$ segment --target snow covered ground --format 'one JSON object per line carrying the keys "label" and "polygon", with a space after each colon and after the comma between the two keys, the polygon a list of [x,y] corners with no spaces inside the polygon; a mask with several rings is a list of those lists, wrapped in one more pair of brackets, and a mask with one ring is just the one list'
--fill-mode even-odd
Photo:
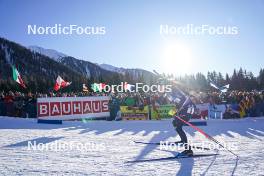
{"label": "snow covered ground", "polygon": [[[158,142],[161,140],[175,141],[179,139],[172,127],[170,120],[156,121],[121,121],[117,122],[99,121],[75,122],[71,121],[65,122],[61,125],[37,124],[35,119],[22,119],[6,117],[0,117],[0,175],[99,175],[164,175],[247,175],[264,175],[264,147],[263,143],[264,137],[264,118],[251,118],[235,120],[212,120],[208,121],[208,126],[202,126],[200,127],[221,142],[236,147],[235,153],[239,155],[239,160],[228,152],[224,150],[214,151],[215,150],[207,151],[196,150],[195,153],[219,153],[219,155],[207,157],[164,160],[160,161],[156,161],[155,159],[176,155],[177,151],[167,150],[160,150],[158,146],[152,145],[136,144],[132,141]],[[187,131],[191,141],[195,142],[208,141],[205,137],[188,127],[184,127]],[[63,151],[52,148],[42,150],[41,146],[50,146],[57,143],[64,144],[74,144],[73,147]],[[77,147],[80,144],[88,144],[88,150],[81,150]],[[40,147],[35,150],[27,147],[29,143],[34,144]],[[141,160],[144,159],[150,159],[145,162],[126,163],[129,161]]]}

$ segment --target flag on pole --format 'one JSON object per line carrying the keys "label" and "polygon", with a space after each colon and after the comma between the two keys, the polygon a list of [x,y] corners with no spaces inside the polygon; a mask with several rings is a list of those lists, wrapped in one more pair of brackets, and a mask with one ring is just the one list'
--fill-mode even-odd
{"label": "flag on pole", "polygon": [[219,87],[214,84],[210,82],[210,86],[214,87],[215,89],[219,90]]}
{"label": "flag on pole", "polygon": [[224,86],[222,87],[228,89],[229,89],[230,85],[228,84]]}
{"label": "flag on pole", "polygon": [[18,84],[24,88],[26,88],[26,87],[23,80],[22,79],[20,74],[17,69],[13,66],[12,65],[13,78]]}
{"label": "flag on pole", "polygon": [[92,84],[91,85],[91,89],[95,92],[99,92],[100,90],[100,86],[98,85],[100,84],[94,83]]}
{"label": "flag on pole", "polygon": [[106,85],[107,84],[101,83],[95,83],[91,84],[91,89],[95,92],[102,92]]}
{"label": "flag on pole", "polygon": [[220,91],[224,93],[228,91],[229,87],[229,84],[226,85],[220,88]]}
{"label": "flag on pole", "polygon": [[214,84],[211,82],[210,81],[210,86],[214,87],[215,89],[219,90],[223,93],[226,93],[227,92],[229,88],[229,84],[225,85],[226,86],[219,87]]}
{"label": "flag on pole", "polygon": [[69,86],[71,83],[71,82],[64,81],[58,74],[58,76],[56,80],[55,87],[54,85],[54,90],[57,91],[62,88]]}

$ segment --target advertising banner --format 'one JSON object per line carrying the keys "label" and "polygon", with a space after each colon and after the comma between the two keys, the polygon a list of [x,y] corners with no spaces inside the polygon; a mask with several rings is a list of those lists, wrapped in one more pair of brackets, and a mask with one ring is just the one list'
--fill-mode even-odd
{"label": "advertising banner", "polygon": [[197,114],[196,118],[207,118],[208,116],[208,111],[210,104],[208,103],[204,103],[202,104],[196,104],[196,107],[198,111]]}
{"label": "advertising banner", "polygon": [[152,106],[151,109],[151,118],[152,120],[164,118],[169,118],[172,116],[168,114],[170,110],[177,108],[174,106],[176,105],[170,104],[166,104],[168,105],[162,105],[158,106],[155,110]]}
{"label": "advertising banner", "polygon": [[149,110],[148,106],[143,106],[145,107],[141,109],[141,108],[136,107],[120,106],[122,120],[148,120],[149,118]]}
{"label": "advertising banner", "polygon": [[209,109],[208,114],[209,117],[207,118],[212,119],[222,119],[223,117],[223,115],[226,110],[226,105],[222,104],[218,105],[209,105]]}
{"label": "advertising banner", "polygon": [[106,117],[110,116],[108,103],[110,98],[107,96],[97,96],[95,97],[58,97],[42,98],[38,98],[37,101],[37,107],[38,117],[39,119],[54,120],[63,120],[78,119],[87,118]]}

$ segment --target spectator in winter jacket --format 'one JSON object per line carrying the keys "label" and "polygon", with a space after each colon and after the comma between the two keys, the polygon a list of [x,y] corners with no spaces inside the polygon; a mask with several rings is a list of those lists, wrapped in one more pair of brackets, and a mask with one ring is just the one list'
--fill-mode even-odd
{"label": "spectator in winter jacket", "polygon": [[13,116],[14,114],[14,105],[13,107],[14,100],[14,96],[13,92],[9,91],[8,95],[6,97],[5,95],[4,102],[6,110],[6,115],[9,116]]}
{"label": "spectator in winter jacket", "polygon": [[36,118],[37,114],[37,107],[36,103],[37,103],[36,97],[33,96],[31,92],[29,92],[26,98],[25,103],[24,110],[25,108],[25,113],[26,117],[31,118]]}
{"label": "spectator in winter jacket", "polygon": [[22,93],[16,92],[15,94],[14,101],[14,105],[13,103],[14,107],[14,116],[17,117],[22,117],[24,105],[24,95],[20,94]]}
{"label": "spectator in winter jacket", "polygon": [[5,98],[3,91],[0,96],[0,116],[5,116],[6,114],[6,110],[4,102],[4,96]]}

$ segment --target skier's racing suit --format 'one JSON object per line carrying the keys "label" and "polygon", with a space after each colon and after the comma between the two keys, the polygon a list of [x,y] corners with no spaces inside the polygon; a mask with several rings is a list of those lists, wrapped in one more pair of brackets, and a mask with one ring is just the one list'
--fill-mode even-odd
{"label": "skier's racing suit", "polygon": [[[183,92],[178,89],[172,94],[172,96],[175,101],[174,102],[180,105],[181,105],[176,115],[181,118],[185,121],[189,121],[194,113],[196,107],[192,100],[190,96],[186,96]],[[193,153],[190,146],[189,147],[187,137],[186,135],[182,128],[184,124],[185,123],[175,117],[174,118],[172,122],[172,123],[175,129],[179,135],[181,140],[179,143],[183,143],[185,147],[185,151],[182,152],[182,154],[190,155],[194,154]]]}

